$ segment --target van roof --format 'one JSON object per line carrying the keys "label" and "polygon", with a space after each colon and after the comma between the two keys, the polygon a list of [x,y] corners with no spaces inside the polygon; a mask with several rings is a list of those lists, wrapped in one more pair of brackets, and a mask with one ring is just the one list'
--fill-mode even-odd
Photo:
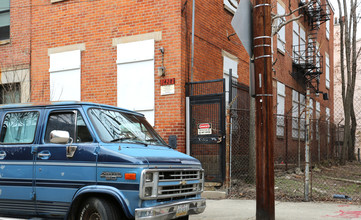
{"label": "van roof", "polygon": [[102,107],[106,108],[110,108],[116,110],[120,110],[122,111],[140,115],[145,116],[143,114],[133,111],[121,108],[114,106],[103,104],[93,103],[89,102],[73,101],[50,101],[46,102],[36,102],[22,103],[6,104],[2,104],[0,105],[0,109],[5,109],[24,108],[41,107],[60,106],[82,105],[98,107],[102,108]]}

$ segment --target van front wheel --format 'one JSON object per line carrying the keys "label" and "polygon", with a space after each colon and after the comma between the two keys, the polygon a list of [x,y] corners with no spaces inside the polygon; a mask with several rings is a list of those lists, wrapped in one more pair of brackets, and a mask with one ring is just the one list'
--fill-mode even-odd
{"label": "van front wheel", "polygon": [[119,212],[114,205],[107,200],[101,198],[97,198],[93,197],[95,198],[90,198],[85,201],[81,206],[77,219],[82,220],[114,220],[121,219],[120,216]]}

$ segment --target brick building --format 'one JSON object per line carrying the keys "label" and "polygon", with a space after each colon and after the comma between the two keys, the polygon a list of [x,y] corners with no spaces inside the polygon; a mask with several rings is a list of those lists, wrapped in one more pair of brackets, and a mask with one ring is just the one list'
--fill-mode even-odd
{"label": "brick building", "polygon": [[[75,1],[33,0],[32,75],[32,101],[61,100],[71,99],[116,105],[144,113],[160,134],[166,139],[170,134],[177,135],[179,150],[185,151],[185,83],[190,81],[192,10],[192,2],[185,1],[112,1]],[[230,24],[234,9],[220,1],[210,4],[204,0],[197,0],[195,10],[194,81],[223,78],[223,67],[229,63],[238,69],[239,81],[248,84],[247,64],[248,57],[236,39],[231,43],[226,37],[234,31]],[[175,79],[174,94],[161,95],[160,79]],[[159,67],[165,67],[165,76],[158,76]]]}
{"label": "brick building", "polygon": [[[237,4],[237,0],[219,0],[215,1],[197,0],[193,1],[157,0],[148,1],[136,0],[129,1],[99,0],[11,0],[11,10],[0,10],[1,15],[10,12],[11,20],[9,33],[11,37],[4,40],[0,48],[1,61],[15,50],[19,57],[19,63],[32,67],[26,71],[31,73],[31,102],[44,101],[75,100],[108,104],[122,107],[143,113],[165,140],[170,136],[177,136],[177,150],[186,152],[187,128],[186,117],[187,83],[208,80],[224,79],[227,83],[208,88],[210,94],[225,90],[226,98],[229,91],[229,69],[232,69],[232,80],[242,86],[244,93],[234,105],[245,110],[242,114],[249,118],[249,97],[248,93],[249,77],[249,57],[238,38],[231,35],[234,31],[231,25],[231,21],[236,10],[231,3]],[[295,13],[294,17],[304,13],[304,17],[287,25],[273,40],[274,56],[275,63],[273,75],[275,114],[283,117],[277,117],[275,154],[276,162],[282,162],[286,160],[284,147],[290,145],[289,152],[296,155],[298,145],[304,145],[304,126],[297,123],[304,121],[305,91],[305,80],[311,79],[301,77],[312,67],[303,65],[302,60],[312,60],[304,54],[316,57],[312,72],[320,76],[311,80],[313,86],[311,100],[312,117],[332,121],[333,113],[333,36],[333,24],[325,21],[334,17],[332,7],[327,7],[326,0],[316,1],[312,6]],[[211,124],[216,142],[221,141],[223,145],[199,145],[200,155],[207,154],[203,160],[206,171],[212,170],[212,163],[223,175],[217,180],[224,181],[226,157],[224,130],[216,135],[219,126],[224,128],[225,123],[221,121]],[[283,13],[298,7],[304,0],[272,0],[274,13]],[[246,128],[247,132],[238,137],[243,143],[238,145],[235,137],[233,144],[247,155],[249,146],[249,133],[248,121],[240,121],[231,128]],[[198,122],[207,122],[205,111],[211,109],[209,104],[198,110],[201,116]],[[293,117],[291,121],[296,122],[298,126],[287,126],[287,116]],[[242,159],[244,153],[240,153],[231,158]],[[216,114],[226,109],[224,105],[216,110]],[[328,94],[328,100],[323,100],[323,94]],[[23,9],[21,16],[16,12]],[[316,96],[315,91],[322,95]],[[193,8],[195,16],[193,21]],[[21,85],[21,91],[25,91]]]}
{"label": "brick building", "polygon": [[[330,152],[331,131],[330,126],[333,121],[333,116],[334,112],[333,107],[334,93],[333,72],[334,41],[333,30],[333,17],[334,11],[328,0],[318,0],[313,2],[287,18],[286,21],[301,15],[304,16],[299,19],[288,24],[278,32],[273,41],[274,53],[274,94],[275,112],[277,114],[276,125],[276,134],[275,157],[276,164],[285,164],[300,165],[304,159],[304,153],[306,129],[305,121],[306,95],[306,88],[309,87],[311,92],[309,105],[310,113],[310,141],[312,160],[315,162],[325,158]],[[274,13],[281,14],[287,13],[305,4],[309,1],[295,1],[297,0],[285,1],[279,0],[274,2],[278,5],[274,9]]]}

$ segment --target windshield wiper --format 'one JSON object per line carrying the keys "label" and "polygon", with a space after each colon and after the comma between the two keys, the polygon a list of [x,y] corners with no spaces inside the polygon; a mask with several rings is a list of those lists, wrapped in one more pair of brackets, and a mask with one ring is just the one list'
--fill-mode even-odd
{"label": "windshield wiper", "polygon": [[147,146],[148,146],[148,144],[141,141],[134,140],[134,138],[126,137],[122,137],[124,138],[116,138],[110,141],[111,142],[115,142],[127,140],[132,140],[126,143],[132,143],[141,144]]}
{"label": "windshield wiper", "polygon": [[116,142],[126,140],[133,139],[129,137],[123,137],[121,138],[116,138],[110,141],[111,142]]}

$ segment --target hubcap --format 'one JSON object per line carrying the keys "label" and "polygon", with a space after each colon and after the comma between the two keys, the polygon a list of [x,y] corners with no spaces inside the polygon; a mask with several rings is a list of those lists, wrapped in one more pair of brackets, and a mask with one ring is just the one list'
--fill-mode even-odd
{"label": "hubcap", "polygon": [[95,212],[97,213],[92,213],[89,218],[89,220],[101,220],[101,215],[100,217],[99,213]]}

